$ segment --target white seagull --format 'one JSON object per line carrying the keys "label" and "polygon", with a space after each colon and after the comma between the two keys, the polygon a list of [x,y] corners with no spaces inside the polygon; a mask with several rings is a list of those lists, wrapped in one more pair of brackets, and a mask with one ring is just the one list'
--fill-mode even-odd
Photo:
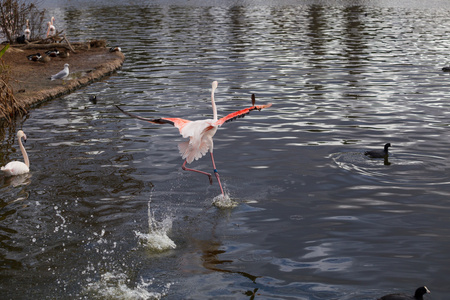
{"label": "white seagull", "polygon": [[63,79],[63,80],[68,77],[69,73],[69,65],[70,64],[66,63],[63,70],[56,74],[51,76],[51,80]]}

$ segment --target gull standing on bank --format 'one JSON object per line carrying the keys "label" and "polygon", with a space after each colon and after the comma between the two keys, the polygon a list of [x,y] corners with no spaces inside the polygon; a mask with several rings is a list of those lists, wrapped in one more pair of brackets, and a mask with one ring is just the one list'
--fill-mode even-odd
{"label": "gull standing on bank", "polygon": [[63,79],[61,80],[63,80],[68,77],[69,73],[69,65],[70,64],[66,63],[63,70],[56,74],[51,76],[51,80]]}

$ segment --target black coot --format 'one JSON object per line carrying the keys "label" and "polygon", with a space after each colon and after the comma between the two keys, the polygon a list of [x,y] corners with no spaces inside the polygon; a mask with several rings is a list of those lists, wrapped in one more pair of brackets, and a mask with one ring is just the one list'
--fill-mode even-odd
{"label": "black coot", "polygon": [[364,152],[364,155],[366,155],[372,158],[383,158],[387,157],[389,153],[388,152],[388,148],[392,146],[391,145],[390,143],[385,144],[385,145],[383,150],[373,150]]}
{"label": "black coot", "polygon": [[392,294],[386,295],[378,299],[379,300],[423,300],[423,295],[430,292],[426,286],[424,286],[418,288],[413,296],[405,294]]}
{"label": "black coot", "polygon": [[93,104],[97,104],[97,99],[96,95],[91,95],[90,94],[89,99]]}

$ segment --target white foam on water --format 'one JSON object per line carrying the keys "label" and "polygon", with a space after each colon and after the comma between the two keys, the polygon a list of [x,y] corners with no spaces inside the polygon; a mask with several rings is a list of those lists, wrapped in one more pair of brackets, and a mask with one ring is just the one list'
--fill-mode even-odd
{"label": "white foam on water", "polygon": [[157,221],[154,215],[151,210],[151,200],[149,200],[148,207],[149,233],[145,233],[135,232],[139,239],[151,250],[159,252],[177,248],[175,242],[168,237],[168,233],[172,227],[172,218],[167,217],[161,221]]}
{"label": "white foam on water", "polygon": [[143,279],[134,287],[129,286],[130,281],[125,274],[121,273],[116,274],[109,272],[101,275],[101,279],[97,282],[89,283],[85,291],[95,297],[97,296],[101,298],[110,299],[121,299],[125,300],[130,299],[136,300],[145,299],[145,300],[152,299],[160,299],[168,293],[171,284],[166,284],[161,292],[152,292],[148,290],[153,283],[153,280],[145,281]]}
{"label": "white foam on water", "polygon": [[176,248],[176,244],[168,237],[166,232],[162,231],[154,231],[147,234],[138,232],[135,233],[138,237],[149,249],[160,252]]}
{"label": "white foam on water", "polygon": [[236,207],[238,204],[237,202],[232,200],[229,196],[228,194],[223,195],[221,194],[213,198],[213,205],[214,205],[219,208],[223,209],[227,209]]}

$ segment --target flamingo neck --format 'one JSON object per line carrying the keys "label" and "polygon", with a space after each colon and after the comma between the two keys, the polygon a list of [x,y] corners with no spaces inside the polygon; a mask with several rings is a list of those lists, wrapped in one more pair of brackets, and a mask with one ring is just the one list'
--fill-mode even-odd
{"label": "flamingo neck", "polygon": [[21,138],[19,138],[19,146],[23,156],[25,165],[28,167],[29,167],[30,163],[29,164],[29,159],[26,151],[22,143]]}
{"label": "flamingo neck", "polygon": [[217,87],[217,81],[214,81],[212,85],[211,98],[213,113],[213,120],[216,121],[218,120],[217,111],[217,110],[214,97],[215,91]]}

